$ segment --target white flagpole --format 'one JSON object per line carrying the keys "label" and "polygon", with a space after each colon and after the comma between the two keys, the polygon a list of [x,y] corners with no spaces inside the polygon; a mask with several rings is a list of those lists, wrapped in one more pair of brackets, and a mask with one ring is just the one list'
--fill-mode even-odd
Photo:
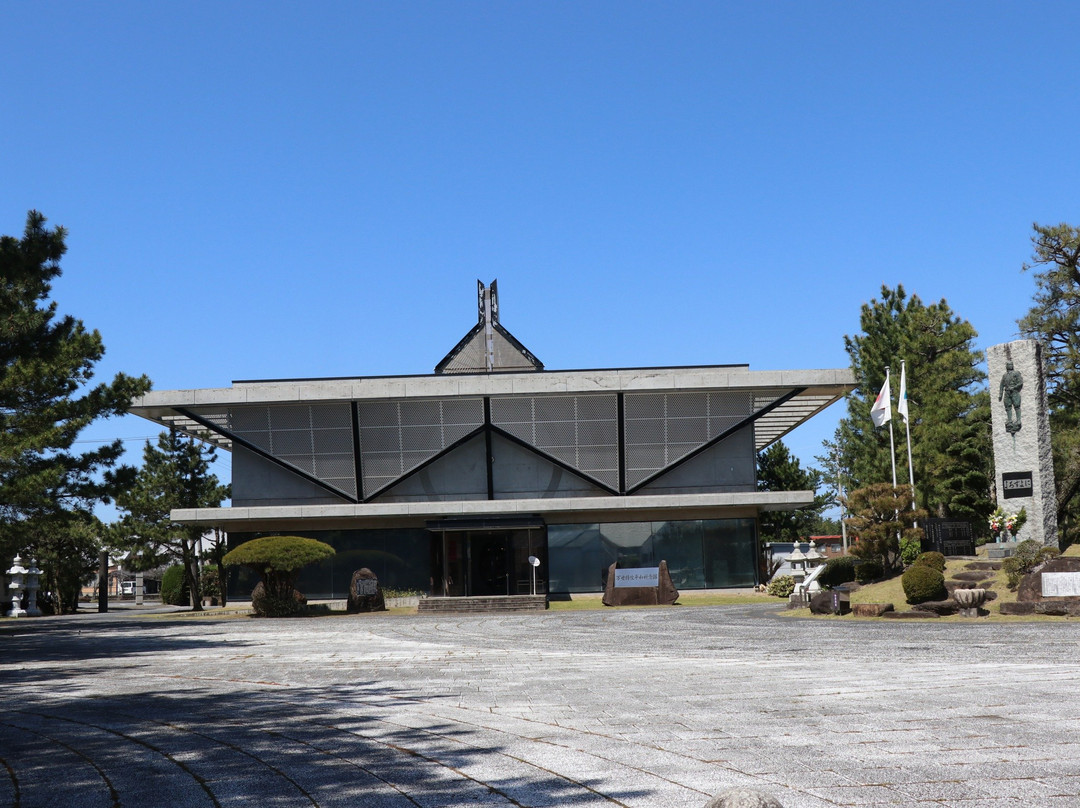
{"label": "white flagpole", "polygon": [[898,406],[898,410],[904,419],[906,431],[907,450],[909,469],[909,480],[912,497],[912,510],[916,510],[911,443],[910,422],[908,408],[905,360],[901,361],[902,368],[900,392],[900,403]]}
{"label": "white flagpole", "polygon": [[[892,468],[892,482],[894,489],[897,484],[894,436],[891,416],[888,421],[889,425],[890,444],[890,448]],[[886,365],[886,386],[888,386],[890,377],[890,368]],[[884,403],[891,409],[891,400]]]}

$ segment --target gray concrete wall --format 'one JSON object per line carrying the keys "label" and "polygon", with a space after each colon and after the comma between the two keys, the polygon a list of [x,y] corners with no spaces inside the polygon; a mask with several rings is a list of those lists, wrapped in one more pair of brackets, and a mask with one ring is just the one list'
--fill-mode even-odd
{"label": "gray concrete wall", "polygon": [[742,492],[756,490],[756,454],[754,450],[754,436],[752,426],[748,426],[655,480],[640,490],[644,494],[689,493],[706,493],[716,491]]}
{"label": "gray concrete wall", "polygon": [[232,452],[232,508],[274,505],[296,505],[337,504],[349,502],[346,498],[338,497],[304,478],[277,465],[241,446],[235,445]]}

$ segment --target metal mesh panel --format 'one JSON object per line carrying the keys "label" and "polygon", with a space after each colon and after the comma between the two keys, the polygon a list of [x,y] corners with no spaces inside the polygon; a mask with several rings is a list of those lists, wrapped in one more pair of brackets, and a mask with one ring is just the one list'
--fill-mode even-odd
{"label": "metal mesh panel", "polygon": [[575,396],[545,396],[493,398],[491,402],[492,423],[522,441],[565,463],[572,468],[613,488],[619,487],[617,398],[614,394],[587,394]]}
{"label": "metal mesh panel", "polygon": [[354,497],[357,495],[352,433],[351,407],[347,402],[310,405],[258,405],[230,407],[224,429],[266,453],[305,472],[313,477]]}
{"label": "metal mesh panel", "polygon": [[359,405],[360,435],[364,493],[368,494],[384,487],[432,458],[483,425],[483,398],[365,402]]}
{"label": "metal mesh panel", "polygon": [[626,483],[632,487],[681,459],[751,415],[752,395],[748,392],[718,392],[695,391],[689,392],[628,394],[624,398]]}

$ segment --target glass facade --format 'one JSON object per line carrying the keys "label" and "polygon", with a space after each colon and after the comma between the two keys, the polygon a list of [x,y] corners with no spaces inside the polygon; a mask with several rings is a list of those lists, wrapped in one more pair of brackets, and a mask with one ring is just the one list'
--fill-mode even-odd
{"label": "glass facade", "polygon": [[675,587],[683,589],[747,587],[756,584],[756,541],[754,519],[736,519],[551,525],[547,527],[551,593],[601,592],[609,566],[616,562],[622,567],[650,567],[666,561]]}
{"label": "glass facade", "polygon": [[[653,567],[666,560],[674,585],[681,590],[744,587],[756,584],[756,543],[754,519],[730,519],[547,525],[546,530],[547,558],[543,551],[545,529],[434,533],[424,528],[306,531],[293,533],[329,543],[337,553],[322,563],[302,569],[296,587],[309,598],[346,598],[353,571],[366,567],[373,570],[383,587],[442,595],[526,593],[531,586],[531,570],[526,558],[535,553],[543,562],[538,571],[538,592],[547,584],[550,593],[601,592],[609,566],[616,562],[622,567]],[[234,568],[229,575],[230,598],[247,598],[259,577],[247,568]],[[265,534],[233,534],[229,538],[230,547]]]}
{"label": "glass facade", "polygon": [[[335,555],[319,564],[306,567],[299,572],[296,587],[308,598],[347,599],[352,575],[357,569],[371,568],[384,588],[428,592],[431,586],[430,563],[430,532],[423,528],[317,531],[289,531],[289,535],[296,535],[323,541],[336,549]],[[248,598],[259,578],[256,573],[245,567],[236,567],[229,571],[229,597],[240,599]],[[249,540],[274,533],[229,534],[229,548]]]}

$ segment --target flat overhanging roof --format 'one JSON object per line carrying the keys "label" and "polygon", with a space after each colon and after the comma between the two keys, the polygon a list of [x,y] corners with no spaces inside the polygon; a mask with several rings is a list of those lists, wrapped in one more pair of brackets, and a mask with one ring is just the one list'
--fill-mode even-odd
{"label": "flat overhanging roof", "polygon": [[312,530],[394,526],[425,526],[428,521],[464,518],[531,515],[552,523],[577,523],[679,519],[712,519],[754,515],[761,511],[793,510],[813,505],[814,491],[748,492],[664,495],[619,496],[383,503],[191,509],[178,509],[171,512],[171,520],[185,524],[216,527],[235,532],[298,529]]}
{"label": "flat overhanging roof", "polygon": [[849,369],[752,371],[745,365],[558,371],[544,371],[320,379],[237,381],[229,388],[153,391],[136,400],[129,411],[169,428],[173,428],[231,451],[230,438],[205,427],[187,414],[200,408],[264,404],[302,404],[355,401],[426,399],[486,396],[565,395],[588,393],[652,393],[670,391],[719,390],[750,390],[763,408],[781,400],[755,420],[755,450],[762,450],[855,388],[854,376]]}

